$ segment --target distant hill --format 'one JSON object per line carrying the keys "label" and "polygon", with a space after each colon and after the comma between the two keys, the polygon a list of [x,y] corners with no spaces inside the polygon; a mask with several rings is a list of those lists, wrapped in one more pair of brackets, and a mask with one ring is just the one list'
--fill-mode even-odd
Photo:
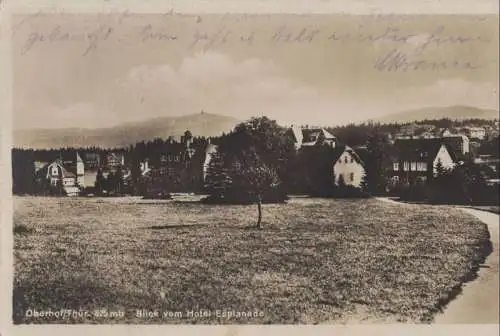
{"label": "distant hill", "polygon": [[441,119],[446,118],[454,120],[459,120],[475,118],[480,119],[495,119],[499,118],[499,112],[495,110],[478,108],[469,106],[458,106],[440,107],[432,107],[406,111],[388,115],[381,118],[370,120],[374,122],[387,123],[401,123],[426,120]]}
{"label": "distant hill", "polygon": [[95,146],[105,148],[124,147],[143,140],[147,141],[156,138],[180,137],[186,130],[190,130],[193,136],[217,136],[232,129],[240,121],[231,117],[205,113],[189,115],[176,117],[161,117],[139,122],[127,123],[109,128],[88,129],[76,128],[54,129],[35,129],[14,131],[13,138],[14,147],[39,149],[44,148],[77,147],[84,147]]}

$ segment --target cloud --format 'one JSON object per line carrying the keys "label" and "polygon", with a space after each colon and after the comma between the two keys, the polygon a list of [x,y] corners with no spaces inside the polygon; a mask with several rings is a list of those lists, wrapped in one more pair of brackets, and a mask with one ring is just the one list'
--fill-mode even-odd
{"label": "cloud", "polygon": [[498,109],[498,84],[490,82],[473,82],[458,78],[439,80],[427,86],[405,87],[388,96],[363,97],[359,95],[344,96],[327,87],[319,89],[290,76],[277,64],[271,61],[254,58],[237,61],[224,54],[217,52],[207,52],[184,58],[177,68],[167,64],[154,66],[143,65],[132,68],[118,82],[123,91],[118,95],[116,100],[121,102],[123,110],[136,109],[135,118],[140,119],[165,115],[180,115],[196,113],[202,110],[211,113],[229,115],[243,120],[253,116],[265,115],[284,124],[318,124],[329,125],[360,121],[391,113],[428,106],[466,105]]}
{"label": "cloud", "polygon": [[265,115],[285,123],[315,123],[325,119],[325,114],[333,114],[335,105],[332,95],[326,97],[316,89],[284,74],[283,70],[275,63],[261,59],[251,58],[237,62],[224,54],[216,52],[208,52],[185,58],[176,70],[170,65],[147,66],[143,65],[132,68],[125,77],[118,80],[121,87],[142,102],[142,115],[150,113],[157,115],[159,109],[166,111],[169,115],[195,113],[203,109],[207,112],[230,115],[242,119],[252,116]]}

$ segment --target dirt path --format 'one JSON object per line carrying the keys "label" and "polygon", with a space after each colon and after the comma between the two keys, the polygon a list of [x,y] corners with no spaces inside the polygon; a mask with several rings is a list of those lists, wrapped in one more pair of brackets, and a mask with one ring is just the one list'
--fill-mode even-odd
{"label": "dirt path", "polygon": [[474,209],[462,208],[462,210],[478,218],[485,223],[486,223],[490,232],[493,251],[487,258],[478,273],[478,278],[464,285],[462,293],[449,304],[444,310],[444,312],[436,315],[434,323],[441,324],[499,324],[499,220],[499,215]]}
{"label": "dirt path", "polygon": [[[467,208],[460,208],[461,210],[474,216],[485,223],[488,227],[490,233],[493,251],[487,258],[477,274],[478,276],[474,281],[464,284],[461,293],[445,307],[443,312],[439,313],[435,316],[434,323],[439,324],[499,324],[499,298],[500,294],[499,285],[499,214]],[[380,201],[398,204],[400,203],[391,199],[380,197]]]}

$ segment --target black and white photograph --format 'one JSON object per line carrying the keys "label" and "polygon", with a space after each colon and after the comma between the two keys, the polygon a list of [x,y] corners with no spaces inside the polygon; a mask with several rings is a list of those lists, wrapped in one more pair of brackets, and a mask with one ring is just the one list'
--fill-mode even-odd
{"label": "black and white photograph", "polygon": [[11,168],[12,220],[12,324],[17,325],[230,325],[499,324],[499,60],[498,14],[206,13],[171,11],[139,14],[129,10],[97,13],[51,11],[13,14],[11,18],[12,104],[12,152],[1,154]]}

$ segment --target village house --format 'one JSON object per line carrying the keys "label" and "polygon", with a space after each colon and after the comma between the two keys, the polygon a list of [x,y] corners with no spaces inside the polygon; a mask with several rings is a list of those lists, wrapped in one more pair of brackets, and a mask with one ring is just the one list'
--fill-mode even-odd
{"label": "village house", "polygon": [[108,170],[113,170],[117,168],[118,167],[123,167],[125,164],[125,156],[123,152],[116,151],[112,151],[105,154],[103,162],[103,167]]}
{"label": "village house", "polygon": [[497,127],[493,126],[491,126],[486,129],[486,136],[485,140],[486,140],[490,141],[494,139],[500,135],[500,133]]}
{"label": "village house", "polygon": [[363,162],[355,151],[351,147],[343,145],[338,145],[335,150],[335,153],[333,161],[333,180],[335,185],[338,185],[341,180],[347,185],[359,188],[362,186],[363,179],[366,174]]}
{"label": "village house", "polygon": [[490,154],[479,154],[474,160],[473,162],[478,165],[488,166],[491,170],[495,171],[498,175],[498,168],[500,164],[500,159]]}
{"label": "village house", "polygon": [[460,156],[466,155],[470,153],[470,141],[468,137],[462,134],[454,134],[450,133],[452,134],[443,135],[442,138],[443,143],[447,144],[454,151],[455,155]]}
{"label": "village house", "polygon": [[441,139],[398,139],[395,143],[397,156],[393,163],[391,178],[394,183],[404,182],[425,181],[434,177],[437,172],[437,168],[439,164],[445,169],[451,169],[455,167],[456,163],[456,156],[453,150]]}
{"label": "village house", "polygon": [[100,166],[101,162],[101,158],[99,154],[94,152],[85,152],[83,156],[83,160],[85,164],[85,168],[88,169],[98,169]]}
{"label": "village house", "polygon": [[43,188],[51,188],[55,191],[59,187],[61,192],[68,196],[77,196],[85,186],[84,176],[85,170],[83,161],[78,153],[73,153],[75,154],[62,155],[55,160],[40,167],[40,163],[35,163],[35,180],[38,185]]}
{"label": "village house", "polygon": [[295,144],[296,149],[309,146],[316,146],[321,144],[325,144],[330,146],[335,147],[338,142],[337,138],[326,130],[322,128],[303,128],[296,126],[292,126],[290,130],[291,135],[293,140]]}
{"label": "village house", "polygon": [[83,154],[83,163],[85,168],[84,175],[83,180],[84,178],[84,185],[87,187],[94,187],[96,180],[98,171],[101,166],[101,158],[99,154],[94,152],[87,152]]}
{"label": "village house", "polygon": [[464,127],[463,130],[471,139],[484,140],[486,137],[486,129],[483,127],[477,127],[467,126],[469,127]]}
{"label": "village house", "polygon": [[339,181],[343,180],[346,185],[357,187],[361,187],[363,178],[366,173],[363,162],[355,151],[350,147],[339,143],[338,139],[333,135],[324,129],[320,128],[304,128],[292,127],[291,129],[296,148],[303,150],[315,146],[326,145],[331,147],[335,150],[332,159],[332,178],[335,185],[339,185]]}
{"label": "village house", "polygon": [[415,137],[432,138],[437,137],[435,128],[433,125],[412,123],[407,125],[402,126],[399,130],[394,136],[395,139],[409,139]]}

